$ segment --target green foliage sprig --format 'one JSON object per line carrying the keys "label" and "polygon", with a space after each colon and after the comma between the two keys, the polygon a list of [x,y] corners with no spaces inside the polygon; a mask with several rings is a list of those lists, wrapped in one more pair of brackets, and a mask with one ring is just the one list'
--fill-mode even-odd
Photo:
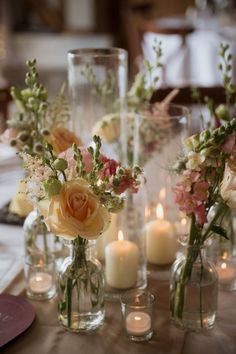
{"label": "green foliage sprig", "polygon": [[154,92],[157,88],[157,84],[159,80],[159,76],[154,75],[156,69],[160,69],[164,66],[161,62],[162,54],[162,49],[160,41],[155,40],[154,44],[152,48],[154,52],[155,58],[155,62],[153,65],[146,59],[144,59],[142,65],[141,65],[143,69],[136,75],[133,83],[128,93],[128,105],[132,108],[136,108],[141,105],[149,102]]}
{"label": "green foliage sprig", "polygon": [[11,87],[11,94],[18,108],[18,112],[7,121],[7,126],[16,130],[16,137],[11,140],[10,144],[15,147],[20,151],[25,151],[32,154],[43,154],[45,141],[53,127],[68,121],[70,115],[67,101],[64,94],[65,87],[63,86],[60,92],[51,103],[48,100],[48,94],[46,89],[38,80],[39,75],[36,66],[36,59],[26,62],[28,69],[25,78],[25,82],[26,88],[21,90],[15,87]]}
{"label": "green foliage sprig", "polygon": [[211,120],[207,123],[205,118],[201,112],[200,116],[201,124],[203,129],[215,128],[220,125],[222,121],[227,121],[231,119],[230,106],[231,104],[235,106],[236,102],[236,86],[232,82],[232,63],[233,57],[230,51],[230,48],[228,44],[222,44],[221,42],[219,52],[220,62],[218,66],[222,76],[222,81],[225,93],[226,101],[221,104],[217,106],[212,98],[208,96],[202,96],[199,89],[196,87],[191,88],[192,97],[193,101],[201,105],[206,104],[210,115]]}

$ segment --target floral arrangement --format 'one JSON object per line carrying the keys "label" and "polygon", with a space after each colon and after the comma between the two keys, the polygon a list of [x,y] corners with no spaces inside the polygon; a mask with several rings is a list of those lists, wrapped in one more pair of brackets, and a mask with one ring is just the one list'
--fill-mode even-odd
{"label": "floral arrangement", "polygon": [[32,156],[26,153],[22,153],[25,167],[28,172],[28,181],[30,185],[30,193],[36,197],[38,206],[49,231],[72,242],[73,254],[72,262],[70,265],[59,289],[62,299],[59,305],[62,312],[66,314],[66,327],[71,327],[73,322],[72,307],[73,298],[72,293],[75,287],[79,297],[84,288],[91,289],[92,299],[88,299],[94,307],[101,301],[100,296],[101,291],[98,283],[94,280],[95,276],[93,268],[86,262],[86,246],[90,240],[96,239],[108,227],[110,219],[110,212],[117,213],[123,208],[124,200],[124,192],[128,190],[132,193],[137,193],[140,183],[141,169],[137,166],[130,168],[124,168],[116,161],[108,158],[100,153],[101,139],[97,136],[93,136],[94,147],[90,146],[88,149],[75,145],[58,156],[54,155],[53,148],[49,143],[45,147],[45,154],[41,156]]}
{"label": "floral arrangement", "polygon": [[23,158],[25,167],[28,173],[28,181],[30,181],[30,193],[36,197],[38,207],[44,216],[44,220],[49,230],[59,236],[73,239],[79,237],[87,239],[95,239],[105,230],[109,222],[109,212],[115,213],[121,210],[123,206],[124,198],[120,196],[127,190],[137,193],[140,182],[138,178],[142,171],[137,165],[132,169],[128,168],[124,168],[115,160],[109,159],[100,153],[101,145],[101,140],[99,136],[94,136],[95,149],[91,145],[87,150],[83,147],[78,148],[74,143],[73,147],[57,156],[53,153],[53,147],[48,143],[45,148],[45,153],[42,157],[36,156],[32,156],[26,153],[20,154]]}
{"label": "floral arrangement", "polygon": [[28,71],[25,77],[26,88],[20,90],[15,87],[11,87],[11,94],[18,108],[16,115],[7,120],[8,129],[2,135],[0,139],[3,143],[7,143],[15,147],[19,151],[25,151],[31,154],[44,154],[44,142],[47,141],[51,143],[56,153],[59,153],[65,150],[74,143],[81,145],[81,141],[71,132],[65,127],[69,119],[70,115],[67,101],[64,94],[65,88],[64,85],[58,95],[50,103],[48,100],[48,94],[46,89],[42,84],[38,82],[38,73],[36,67],[36,60],[27,61]]}
{"label": "floral arrangement", "polygon": [[[236,117],[225,125],[213,130],[206,130],[201,132],[186,139],[184,143],[185,153],[179,157],[174,167],[175,171],[179,174],[181,179],[173,189],[175,194],[175,201],[179,206],[180,210],[185,213],[190,218],[191,224],[187,242],[187,246],[202,246],[208,238],[215,234],[228,238],[227,231],[222,227],[221,220],[227,212],[229,207],[235,207],[235,187],[234,183],[235,179],[236,147]],[[184,298],[185,294],[184,290],[186,282],[190,276],[193,264],[198,254],[199,250],[188,247],[185,266],[182,270],[179,282],[175,291],[174,307],[171,310],[173,316],[181,319],[183,314]],[[213,218],[211,212],[213,207],[215,208]],[[201,312],[200,316],[204,316]]]}

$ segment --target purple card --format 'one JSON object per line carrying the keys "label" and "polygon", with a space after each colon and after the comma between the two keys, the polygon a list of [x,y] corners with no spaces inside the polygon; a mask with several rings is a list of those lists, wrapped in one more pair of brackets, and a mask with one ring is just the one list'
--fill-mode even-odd
{"label": "purple card", "polygon": [[0,347],[7,343],[25,331],[32,323],[35,317],[35,313],[34,309],[30,303],[25,299],[23,297],[6,294],[0,294]]}

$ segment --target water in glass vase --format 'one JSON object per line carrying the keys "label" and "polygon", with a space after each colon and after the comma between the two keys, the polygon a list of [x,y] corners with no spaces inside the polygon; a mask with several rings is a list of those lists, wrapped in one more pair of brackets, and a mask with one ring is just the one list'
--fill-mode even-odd
{"label": "water in glass vase", "polygon": [[204,329],[209,329],[213,327],[215,320],[217,304],[217,290],[218,284],[216,280],[208,284],[204,284],[201,288],[198,283],[192,283],[186,284],[185,289],[185,297],[184,306],[182,314],[182,318],[178,321],[177,317],[173,318],[178,327],[185,329],[193,330]]}
{"label": "water in glass vase", "polygon": [[91,257],[88,246],[78,245],[72,245],[72,255],[65,260],[61,267],[58,278],[58,296],[59,302],[58,306],[59,314],[58,318],[61,325],[68,330],[74,332],[87,332],[92,331],[101,325],[105,317],[104,300],[104,276],[101,264],[95,259]]}
{"label": "water in glass vase", "polygon": [[218,278],[217,273],[213,265],[207,261],[202,250],[204,249],[196,248],[194,249],[188,249],[186,257],[182,257],[175,262],[172,269],[170,284],[170,306],[172,322],[177,326],[183,329],[194,330],[204,330],[212,328],[215,322],[217,307],[218,283]]}

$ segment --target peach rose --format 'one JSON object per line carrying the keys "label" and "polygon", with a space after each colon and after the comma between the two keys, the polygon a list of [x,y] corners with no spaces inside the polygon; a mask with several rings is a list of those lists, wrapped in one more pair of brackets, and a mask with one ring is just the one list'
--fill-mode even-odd
{"label": "peach rose", "polygon": [[82,179],[77,179],[65,183],[62,187],[59,194],[54,196],[49,200],[40,201],[39,206],[45,218],[45,222],[49,230],[57,235],[68,239],[72,239],[78,236],[88,239],[95,239],[104,231],[105,231],[109,224],[110,215],[106,208],[102,205],[97,197],[90,189],[86,181]]}
{"label": "peach rose", "polygon": [[73,133],[66,128],[64,127],[55,127],[52,132],[48,138],[48,142],[53,146],[54,151],[58,154],[66,150],[74,144],[72,143],[74,143],[79,146],[83,145],[82,141]]}

